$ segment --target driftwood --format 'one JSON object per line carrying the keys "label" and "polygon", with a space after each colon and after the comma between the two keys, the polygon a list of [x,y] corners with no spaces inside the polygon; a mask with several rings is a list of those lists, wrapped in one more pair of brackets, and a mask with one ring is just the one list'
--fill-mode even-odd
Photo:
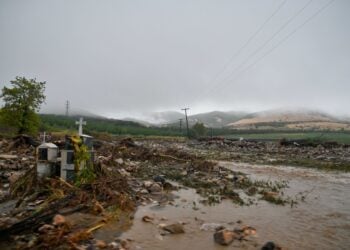
{"label": "driftwood", "polygon": [[[70,194],[63,198],[52,203],[49,207],[45,208],[41,211],[34,214],[14,224],[7,228],[0,229],[0,237],[6,237],[12,234],[17,234],[29,230],[35,230],[43,224],[50,222],[55,215],[60,212],[63,207],[67,206],[75,194]],[[78,211],[83,209],[87,207],[78,205],[78,207],[74,208],[69,211],[63,212],[66,214]]]}

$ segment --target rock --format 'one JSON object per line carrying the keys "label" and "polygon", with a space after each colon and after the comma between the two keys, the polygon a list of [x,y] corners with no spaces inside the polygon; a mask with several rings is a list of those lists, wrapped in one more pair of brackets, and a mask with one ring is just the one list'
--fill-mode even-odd
{"label": "rock", "polygon": [[142,221],[145,222],[151,222],[155,219],[154,218],[147,215],[146,215],[142,217]]}
{"label": "rock", "polygon": [[232,174],[230,174],[225,177],[227,180],[233,180],[235,176]]}
{"label": "rock", "polygon": [[120,245],[123,249],[130,249],[131,247],[129,240],[120,239],[122,240],[118,240],[118,241]]}
{"label": "rock", "polygon": [[236,234],[233,232],[226,229],[225,229],[218,231],[214,233],[214,241],[219,244],[222,245],[226,245],[226,246],[232,243],[235,238],[236,238]]}
{"label": "rock", "polygon": [[179,223],[175,223],[175,224],[168,225],[162,228],[164,229],[164,230],[173,234],[180,234],[185,232],[184,229],[183,225]]}
{"label": "rock", "polygon": [[182,176],[187,176],[188,172],[186,171],[184,171],[180,173]]}
{"label": "rock", "polygon": [[58,225],[56,226],[62,225],[67,223],[65,217],[59,214],[56,214],[53,219],[53,223],[51,224],[56,225]]}
{"label": "rock", "polygon": [[151,181],[145,181],[144,180],[143,185],[145,188],[150,188],[153,184],[153,182]]}
{"label": "rock", "polygon": [[243,234],[247,236],[250,235],[255,235],[256,233],[256,229],[252,227],[248,226],[246,226],[242,228],[242,230]]}
{"label": "rock", "polygon": [[224,228],[221,224],[215,223],[205,223],[201,225],[200,230],[205,231],[216,231],[224,229]]}
{"label": "rock", "polygon": [[115,162],[121,165],[124,163],[123,159],[121,158],[119,158],[115,160]]}
{"label": "rock", "polygon": [[140,194],[149,194],[148,190],[146,189],[141,189],[140,192]]}
{"label": "rock", "polygon": [[173,190],[174,188],[174,187],[170,182],[166,182],[163,184],[163,188],[166,190]]}
{"label": "rock", "polygon": [[120,169],[118,170],[120,174],[124,177],[129,177],[130,175],[130,173],[126,171],[126,170],[122,168],[123,169]]}
{"label": "rock", "polygon": [[119,246],[119,244],[115,242],[112,242],[108,244],[108,248],[110,249],[114,249],[112,250],[117,249],[115,250],[120,249]]}
{"label": "rock", "polygon": [[281,250],[282,248],[273,242],[268,242],[260,249],[263,250]]}
{"label": "rock", "polygon": [[100,249],[104,249],[107,248],[107,245],[104,241],[100,240],[96,240],[95,242],[95,246]]}
{"label": "rock", "polygon": [[158,193],[162,191],[162,188],[158,183],[154,183],[148,190],[152,193]]}
{"label": "rock", "polygon": [[108,244],[108,249],[114,249],[112,250],[117,249],[115,250],[119,249],[118,250],[120,249],[119,245],[120,246],[117,242],[112,242]]}
{"label": "rock", "polygon": [[162,186],[165,182],[166,181],[164,177],[159,175],[157,177],[156,175],[153,179],[154,181],[162,184]]}

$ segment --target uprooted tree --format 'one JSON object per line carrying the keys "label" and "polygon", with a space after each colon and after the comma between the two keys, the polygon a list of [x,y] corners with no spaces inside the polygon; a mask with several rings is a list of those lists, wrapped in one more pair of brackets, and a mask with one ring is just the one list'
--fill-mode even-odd
{"label": "uprooted tree", "polygon": [[41,104],[45,101],[45,97],[44,93],[45,87],[46,82],[37,82],[36,79],[27,79],[24,77],[15,77],[17,78],[9,83],[13,86],[11,88],[7,87],[4,87],[0,96],[4,102],[4,106],[0,112],[2,123],[3,123],[15,129],[17,133],[22,134],[24,133],[33,134],[38,131],[39,123],[39,117],[36,112],[39,112]]}

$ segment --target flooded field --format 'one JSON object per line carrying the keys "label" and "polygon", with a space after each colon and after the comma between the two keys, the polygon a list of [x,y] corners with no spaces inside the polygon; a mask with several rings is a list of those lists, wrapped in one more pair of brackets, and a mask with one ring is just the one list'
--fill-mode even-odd
{"label": "flooded field", "polygon": [[[25,145],[17,150],[17,155],[2,155],[4,164],[3,179],[9,182],[2,185],[3,200],[0,204],[0,249],[186,249],[260,249],[268,242],[273,242],[285,249],[350,249],[350,172],[340,171],[349,165],[349,147],[328,148],[321,145],[314,147],[289,145],[285,146],[252,142],[198,142],[182,143],[162,140],[152,141],[137,141],[127,138],[116,142],[100,141],[94,169],[97,177],[93,182],[80,187],[55,177],[37,180],[36,172],[30,166],[34,164],[33,149]],[[309,159],[308,163],[323,162],[333,171],[322,171],[317,164],[308,168],[286,166],[288,159],[296,159],[299,154]],[[230,235],[228,241],[214,240],[214,235],[224,235],[224,231]],[[15,166],[24,166],[14,171]],[[18,174],[17,181],[11,180]],[[323,154],[328,152],[328,156],[324,158]],[[286,164],[275,164],[282,161]]]}
{"label": "flooded field", "polygon": [[[278,206],[263,201],[256,205],[248,206],[238,206],[227,200],[213,206],[205,206],[200,204],[201,197],[192,189],[181,189],[174,193],[177,197],[173,205],[160,206],[156,204],[152,204],[139,207],[135,215],[133,226],[120,237],[127,239],[132,239],[132,249],[222,249],[226,248],[249,249],[260,249],[262,245],[268,241],[274,241],[285,249],[350,249],[350,173],[322,172],[315,170],[301,168],[243,164],[238,164],[227,162],[222,162],[219,164],[235,171],[241,171],[256,179],[286,180],[290,183],[284,194],[291,197],[303,195],[306,200],[293,206]],[[228,228],[233,228],[244,225],[255,227],[258,233],[244,242],[234,242],[231,246],[225,247],[215,244],[213,237],[213,230],[209,230],[211,223],[219,224]],[[184,222],[185,234],[162,236],[158,225],[164,223],[172,223],[175,222]],[[98,238],[113,239],[116,235],[113,231],[113,226],[100,230],[97,234]],[[155,218],[153,223],[144,223],[141,218],[146,215]]]}

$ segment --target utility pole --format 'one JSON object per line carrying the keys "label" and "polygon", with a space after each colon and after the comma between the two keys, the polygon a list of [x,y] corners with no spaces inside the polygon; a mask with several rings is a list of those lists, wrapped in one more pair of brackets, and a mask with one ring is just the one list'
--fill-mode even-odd
{"label": "utility pole", "polygon": [[68,118],[69,114],[69,109],[70,103],[67,99],[66,104],[66,109],[65,114]]}
{"label": "utility pole", "polygon": [[179,119],[179,123],[180,133],[182,133],[182,120],[184,119]]}
{"label": "utility pole", "polygon": [[189,108],[184,108],[180,110],[184,110],[185,114],[186,122],[187,133],[187,137],[190,138],[189,131],[188,119],[187,114],[187,110],[191,109]]}

